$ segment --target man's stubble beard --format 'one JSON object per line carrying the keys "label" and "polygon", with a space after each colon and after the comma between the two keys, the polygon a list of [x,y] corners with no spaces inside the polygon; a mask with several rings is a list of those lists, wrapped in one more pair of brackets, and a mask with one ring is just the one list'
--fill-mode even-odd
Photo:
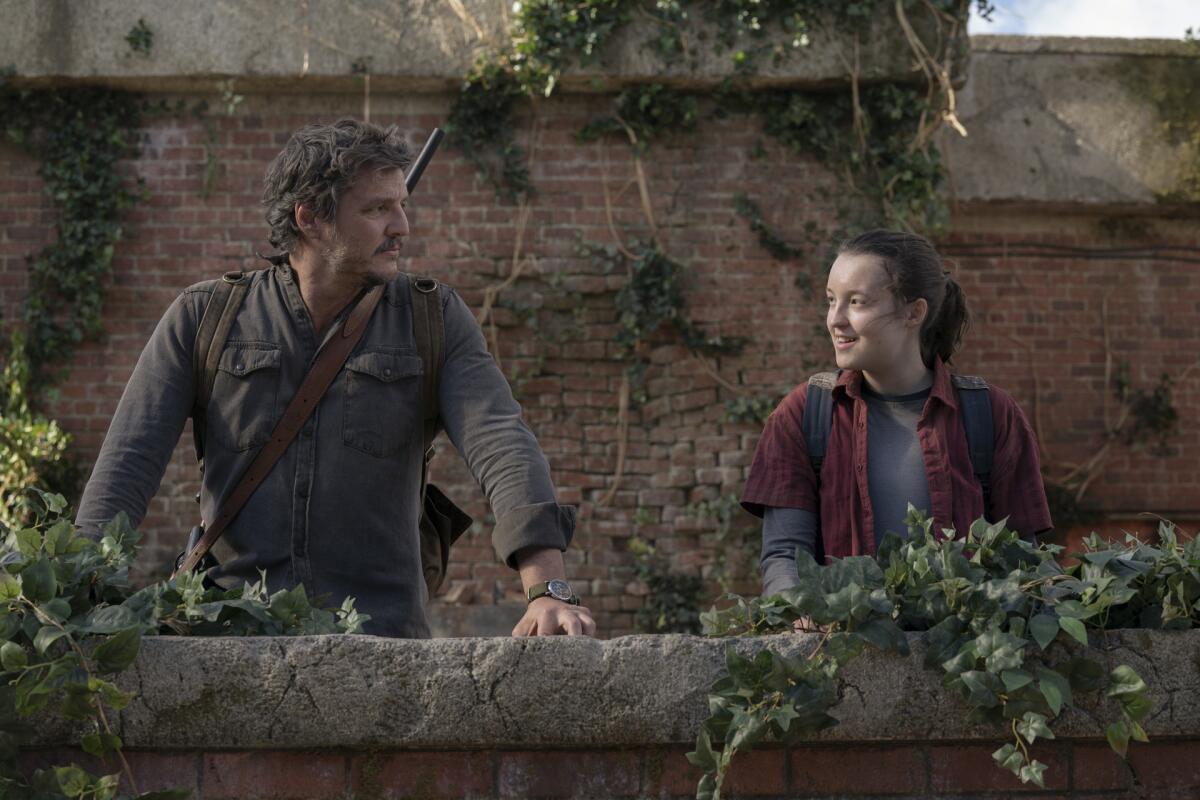
{"label": "man's stubble beard", "polygon": [[[335,237],[325,249],[324,257],[335,275],[351,277],[361,282],[363,288],[369,288],[389,282],[390,278],[374,274],[372,267],[374,263],[374,255],[364,258],[352,255],[349,245],[339,237]],[[396,271],[399,272],[399,254],[397,253],[395,260]]]}

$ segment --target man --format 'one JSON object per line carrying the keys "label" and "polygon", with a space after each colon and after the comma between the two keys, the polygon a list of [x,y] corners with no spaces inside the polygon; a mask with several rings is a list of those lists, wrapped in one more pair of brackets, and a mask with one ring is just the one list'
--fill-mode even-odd
{"label": "man", "polygon": [[[362,338],[296,438],[223,534],[236,555],[214,574],[255,581],[261,568],[272,590],[302,583],[311,595],[329,594],[333,603],[354,595],[358,609],[372,615],[365,632],[398,637],[429,637],[418,535],[423,454],[423,364],[414,345],[409,281],[400,271],[400,254],[409,235],[404,174],[412,154],[395,130],[344,119],[332,125],[311,125],[296,132],[268,169],[263,196],[271,243],[285,254],[272,268],[248,274],[249,288],[222,352],[206,416],[205,467],[201,496],[202,518],[211,521],[273,429],[324,341],[338,333],[355,302],[369,286],[386,286]],[[497,519],[492,541],[500,559],[519,570],[526,592],[535,594],[513,635],[593,634],[595,625],[587,609],[544,594],[547,582],[564,578],[562,555],[575,527],[573,509],[558,506],[546,461],[464,301],[445,287],[440,292],[445,328],[444,362],[440,372],[439,407],[442,425],[487,494]],[[125,390],[80,505],[78,524],[92,530],[124,510],[136,526],[142,519],[193,405],[196,389],[191,357],[199,324],[216,281],[207,281],[186,289],[161,319]]]}

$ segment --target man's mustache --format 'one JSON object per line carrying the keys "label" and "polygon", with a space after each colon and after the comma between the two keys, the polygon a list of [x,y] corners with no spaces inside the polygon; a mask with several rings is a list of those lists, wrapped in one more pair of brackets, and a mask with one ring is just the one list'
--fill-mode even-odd
{"label": "man's mustache", "polygon": [[395,238],[386,239],[376,250],[374,254],[378,255],[391,250],[398,250],[402,247],[403,241]]}

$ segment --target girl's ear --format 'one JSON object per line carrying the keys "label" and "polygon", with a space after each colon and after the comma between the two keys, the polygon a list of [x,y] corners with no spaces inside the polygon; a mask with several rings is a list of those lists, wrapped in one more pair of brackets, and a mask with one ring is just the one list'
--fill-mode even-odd
{"label": "girl's ear", "polygon": [[905,319],[906,326],[920,328],[924,323],[928,314],[929,309],[928,302],[923,298],[918,298],[909,304]]}

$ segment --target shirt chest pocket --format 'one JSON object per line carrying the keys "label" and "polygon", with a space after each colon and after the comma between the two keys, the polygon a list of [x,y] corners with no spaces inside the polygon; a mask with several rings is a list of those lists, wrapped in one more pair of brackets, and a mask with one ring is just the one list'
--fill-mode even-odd
{"label": "shirt chest pocket", "polygon": [[207,431],[225,446],[236,451],[244,451],[264,445],[278,420],[278,399],[281,351],[279,347],[263,343],[243,343],[231,342],[222,353],[213,387],[213,393],[206,421]]}
{"label": "shirt chest pocket", "polygon": [[412,353],[382,352],[362,352],[346,361],[345,390],[342,430],[344,443],[348,446],[380,458],[392,456],[416,436],[421,436],[423,417],[422,392],[423,363],[420,357]]}

